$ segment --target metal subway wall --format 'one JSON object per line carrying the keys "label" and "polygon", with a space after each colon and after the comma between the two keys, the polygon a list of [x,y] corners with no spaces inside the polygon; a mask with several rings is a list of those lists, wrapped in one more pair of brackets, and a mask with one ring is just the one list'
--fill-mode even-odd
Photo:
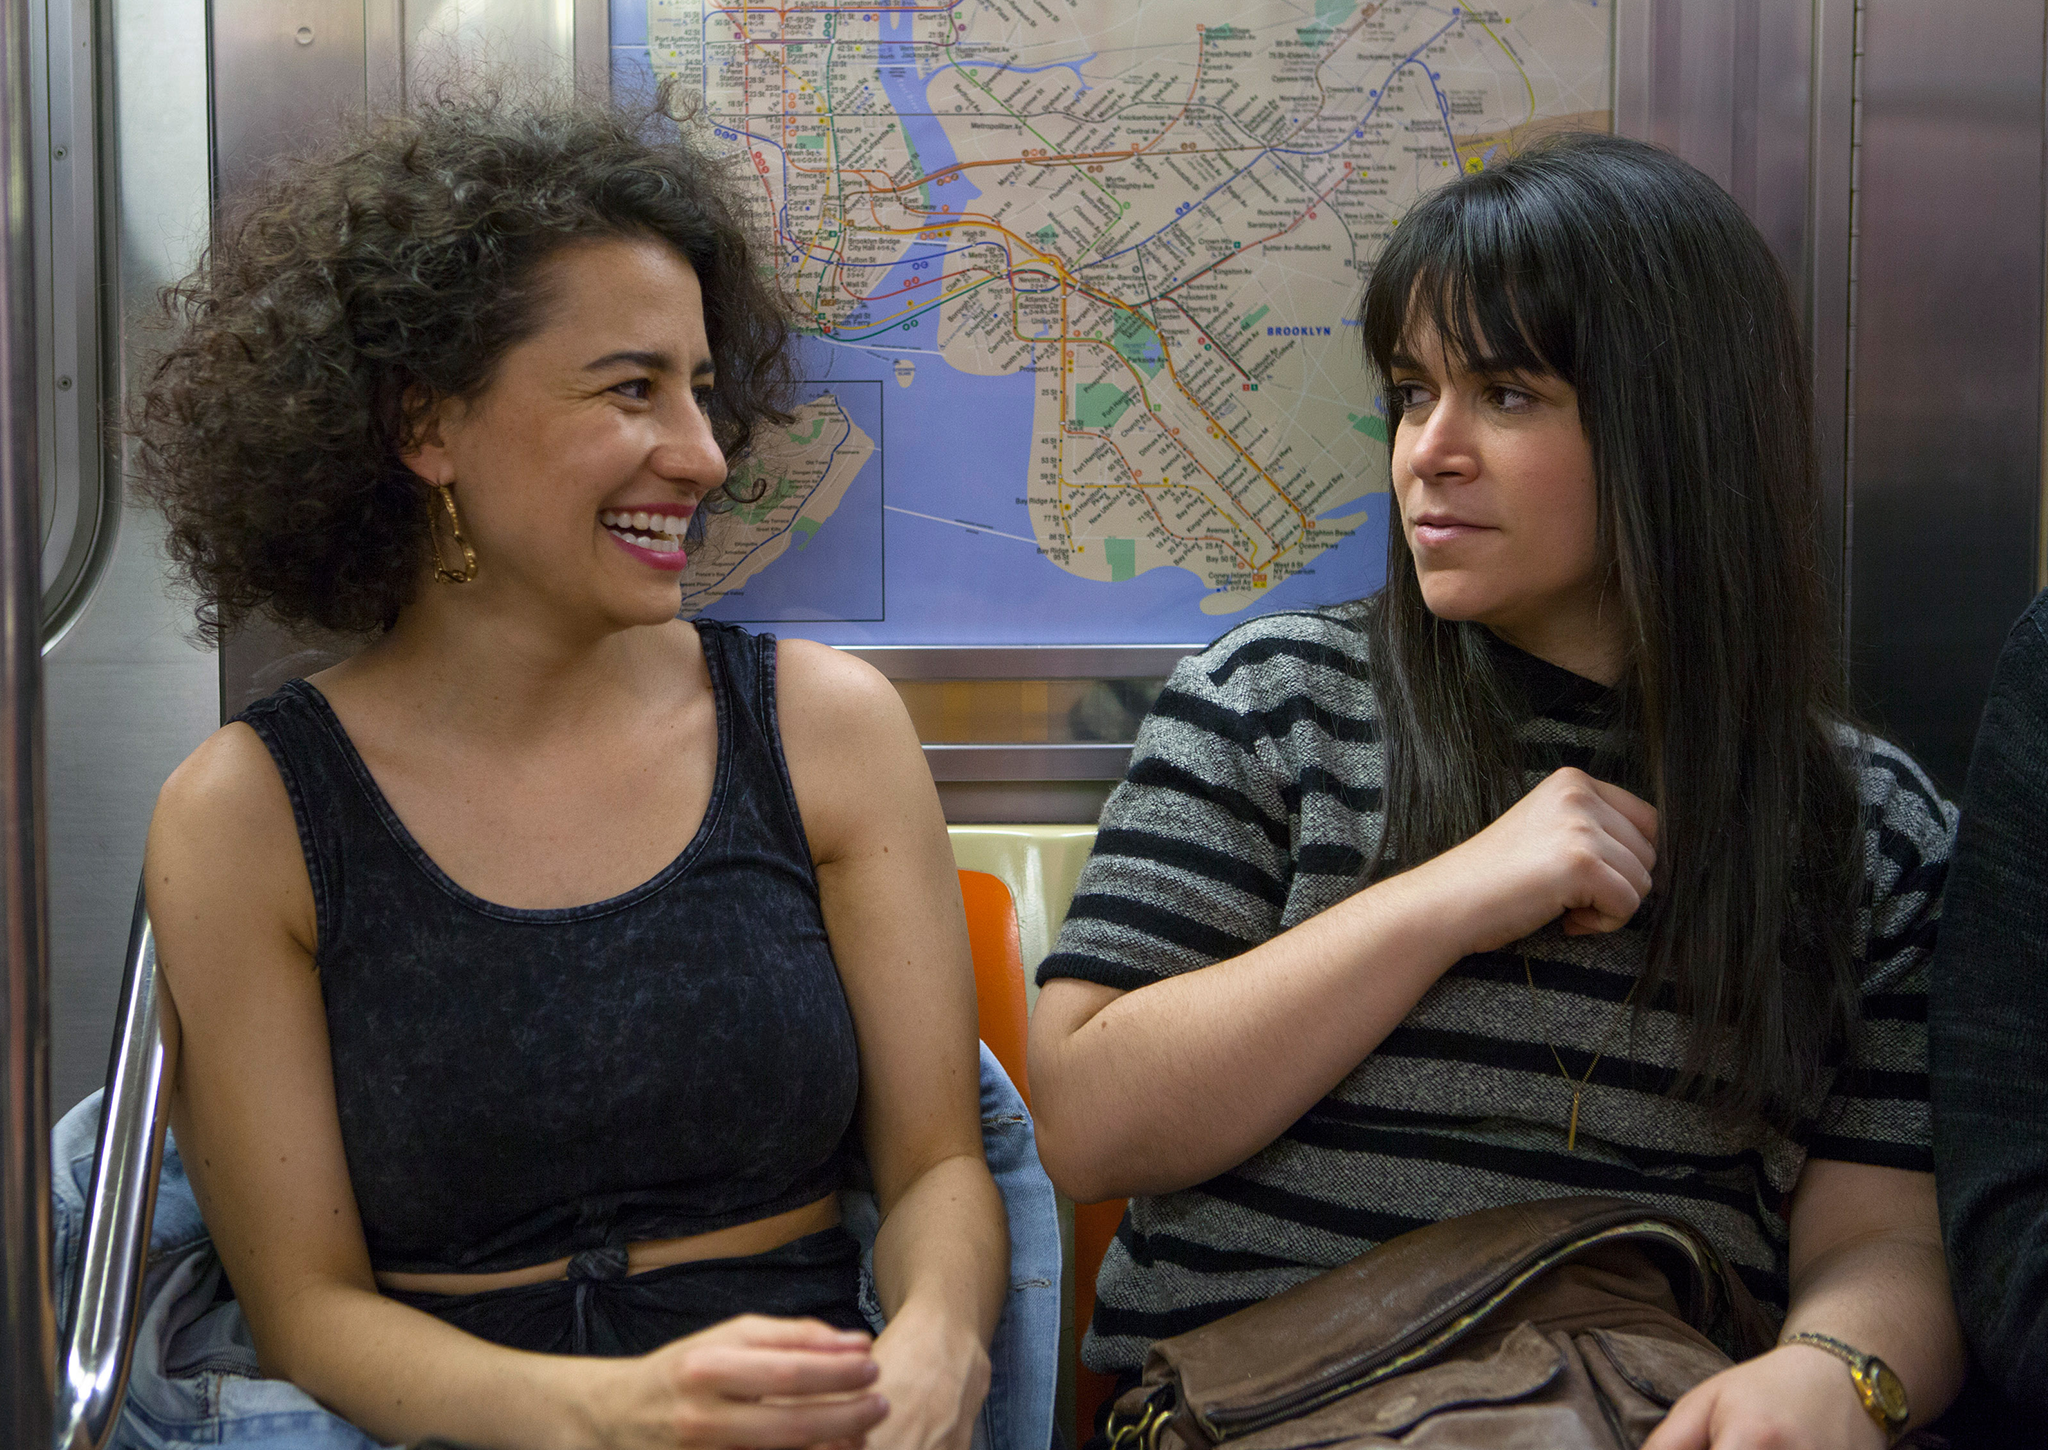
{"label": "metal subway wall", "polygon": [[1765,231],[1799,293],[1809,331],[1828,567],[1841,604],[1853,698],[1869,722],[1910,749],[1948,794],[1958,794],[1999,643],[2039,583],[2042,400],[2044,8],[2037,0],[1973,0],[1967,10],[1920,0],[1718,0],[1619,0],[1616,128],[1672,148],[1724,184]]}
{"label": "metal subway wall", "polygon": [[[157,517],[132,506],[121,511],[106,568],[81,614],[45,657],[53,1110],[60,1112],[102,1083],[146,829],[157,791],[168,774],[219,722],[216,656],[190,642],[190,605],[166,592]],[[111,421],[128,384],[145,367],[161,333],[154,320],[156,293],[191,267],[207,236],[209,189],[205,0],[114,0],[101,14],[100,123],[104,389]],[[118,474],[125,460],[116,438],[104,466]]]}
{"label": "metal subway wall", "polygon": [[1852,677],[1859,702],[1875,724],[1907,746],[1951,796],[1959,793],[1997,651],[2036,588],[2042,463],[2044,6],[2037,0],[1972,0],[1966,8],[1909,0],[1862,0],[1860,28],[1848,597]]}

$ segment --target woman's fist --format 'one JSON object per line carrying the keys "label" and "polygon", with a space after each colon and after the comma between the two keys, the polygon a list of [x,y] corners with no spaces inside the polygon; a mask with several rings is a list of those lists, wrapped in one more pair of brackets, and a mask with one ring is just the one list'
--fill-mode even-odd
{"label": "woman's fist", "polygon": [[1627,791],[1571,767],[1556,770],[1484,830],[1416,870],[1434,872],[1454,900],[1469,902],[1467,954],[1499,949],[1562,917],[1568,935],[1612,931],[1627,923],[1653,888],[1657,815],[1653,807]]}

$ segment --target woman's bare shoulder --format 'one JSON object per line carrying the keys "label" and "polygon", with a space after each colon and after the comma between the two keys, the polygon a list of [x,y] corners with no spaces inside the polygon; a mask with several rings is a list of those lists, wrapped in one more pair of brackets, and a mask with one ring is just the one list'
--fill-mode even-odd
{"label": "woman's bare shoulder", "polygon": [[785,711],[794,707],[826,717],[838,726],[889,728],[906,716],[899,695],[878,669],[852,654],[808,639],[786,639],[777,641],[777,673],[780,702]]}
{"label": "woman's bare shoulder", "polygon": [[936,793],[914,728],[900,696],[879,670],[854,656],[811,641],[789,640],[778,643],[778,714],[784,752],[814,853],[821,862],[857,849],[858,843],[939,818]]}
{"label": "woman's bare shoulder", "polygon": [[250,725],[233,721],[215,732],[175,769],[160,790],[149,833],[145,871],[149,907],[160,938],[187,925],[209,930],[235,922],[283,927],[310,951],[313,938],[312,895],[289,794],[267,747]]}
{"label": "woman's bare shoulder", "polygon": [[281,809],[284,826],[291,826],[291,803],[271,753],[253,728],[237,720],[221,727],[205,740],[172,772],[159,792],[153,825],[170,825],[182,831],[247,826]]}

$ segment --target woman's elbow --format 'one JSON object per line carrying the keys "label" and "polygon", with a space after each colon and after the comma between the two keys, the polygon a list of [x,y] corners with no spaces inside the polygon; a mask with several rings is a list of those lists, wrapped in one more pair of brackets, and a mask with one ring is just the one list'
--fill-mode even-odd
{"label": "woman's elbow", "polygon": [[1090,1203],[1124,1195],[1125,1191],[1111,1181],[1110,1166],[1105,1156],[1091,1151],[1092,1147],[1070,1124],[1048,1116],[1041,1108],[1034,1116],[1041,1165],[1056,1188],[1076,1203]]}

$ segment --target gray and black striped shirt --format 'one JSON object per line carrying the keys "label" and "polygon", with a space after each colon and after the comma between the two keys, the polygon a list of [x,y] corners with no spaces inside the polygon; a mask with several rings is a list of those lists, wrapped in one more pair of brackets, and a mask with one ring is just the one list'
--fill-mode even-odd
{"label": "gray and black striped shirt", "polygon": [[[1137,1369],[1150,1341],[1186,1331],[1333,1267],[1400,1232],[1483,1208],[1562,1193],[1610,1193],[1685,1215],[1720,1248],[1765,1303],[1783,1308],[1787,1292],[1786,1202],[1808,1155],[1930,1172],[1924,977],[1956,815],[1911,760],[1885,741],[1856,735],[1868,888],[1856,930],[1864,1025],[1828,1090],[1789,1137],[1761,1122],[1718,1124],[1705,1109],[1665,1094],[1683,1052],[1682,1024],[1667,1002],[1650,1003],[1632,1028],[1625,1003],[1646,959],[1643,930],[1571,938],[1549,927],[1513,949],[1466,958],[1451,968],[1375,1051],[1280,1138],[1239,1166],[1185,1191],[1134,1200],[1105,1261],[1084,1360],[1101,1371]],[[1383,761],[1358,607],[1260,617],[1182,662],[1140,733],[1129,774],[1104,809],[1098,840],[1041,981],[1070,976],[1128,990],[1244,952],[1360,890],[1381,829]],[[1518,652],[1513,661],[1536,710],[1523,729],[1535,781],[1562,765],[1591,768],[1613,707],[1606,690]],[[1582,1098],[1576,1152],[1564,1148],[1573,1089],[1559,1071],[1553,1045],[1575,1080],[1605,1047]]]}

